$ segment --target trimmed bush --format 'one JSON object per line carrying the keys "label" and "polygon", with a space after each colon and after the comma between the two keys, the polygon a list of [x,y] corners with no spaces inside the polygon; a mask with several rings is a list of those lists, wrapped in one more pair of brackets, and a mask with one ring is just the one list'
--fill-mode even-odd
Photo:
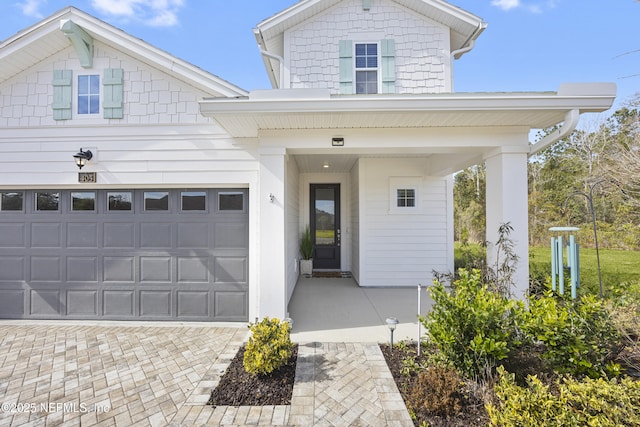
{"label": "trimmed bush", "polygon": [[291,326],[289,322],[282,322],[276,318],[270,319],[267,317],[257,323],[248,325],[252,335],[246,345],[243,361],[244,368],[248,373],[262,375],[267,375],[275,371],[286,364],[292,354],[293,344],[290,339]]}
{"label": "trimmed bush", "polygon": [[535,376],[527,376],[527,387],[520,387],[515,382],[513,374],[506,373],[503,368],[499,366],[498,371],[500,378],[495,387],[496,396],[498,400],[497,405],[490,404],[486,405],[492,426],[501,426],[535,427],[544,426],[604,426],[640,426],[640,382],[627,378],[610,380],[585,378],[581,381],[568,377],[556,381],[553,388],[557,388],[557,392],[553,392]]}
{"label": "trimmed bush", "polygon": [[421,318],[430,339],[437,347],[443,360],[468,377],[475,378],[488,376],[499,361],[506,358],[522,344],[521,340],[520,325],[524,319],[524,302],[510,299],[492,290],[482,283],[481,272],[477,270],[468,271],[462,268],[459,272],[459,279],[454,282],[452,290],[448,291],[441,282],[436,280],[430,291],[434,304],[429,313]]}

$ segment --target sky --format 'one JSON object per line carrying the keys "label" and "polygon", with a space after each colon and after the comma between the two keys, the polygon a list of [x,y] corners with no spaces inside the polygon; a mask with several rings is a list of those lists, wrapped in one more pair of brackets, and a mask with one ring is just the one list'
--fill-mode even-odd
{"label": "sky", "polygon": [[[638,29],[640,18],[640,0],[453,0],[449,1],[453,4],[482,18],[489,25],[477,42],[475,48],[454,63],[454,91],[460,92],[556,91],[562,82],[615,82],[618,87],[618,96],[612,111],[625,105],[640,91],[640,40]],[[68,5],[72,5],[246,90],[269,89],[270,84],[251,29],[261,21],[296,3],[296,0],[0,0],[0,40],[4,40]]]}

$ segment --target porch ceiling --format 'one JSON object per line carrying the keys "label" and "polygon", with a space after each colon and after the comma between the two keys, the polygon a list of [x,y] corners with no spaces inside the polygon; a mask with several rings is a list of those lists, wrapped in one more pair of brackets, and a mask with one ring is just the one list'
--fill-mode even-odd
{"label": "porch ceiling", "polygon": [[453,127],[489,127],[522,126],[534,129],[550,127],[563,121],[568,110],[577,110],[581,113],[605,111],[610,108],[615,98],[616,90],[615,83],[597,84],[563,84],[557,92],[440,94],[436,95],[392,95],[350,96],[330,95],[328,90],[303,89],[262,91],[252,92],[249,97],[230,99],[205,99],[200,102],[201,114],[213,118],[234,137],[258,137],[260,130],[359,129]]}

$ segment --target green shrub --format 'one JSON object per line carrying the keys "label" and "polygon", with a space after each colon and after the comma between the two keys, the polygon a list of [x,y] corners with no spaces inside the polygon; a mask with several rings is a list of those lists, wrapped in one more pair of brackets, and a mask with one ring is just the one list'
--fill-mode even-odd
{"label": "green shrub", "polygon": [[292,353],[293,345],[290,339],[291,326],[289,322],[282,322],[277,318],[270,319],[267,317],[257,323],[248,325],[252,333],[246,346],[243,360],[243,364],[246,371],[252,374],[266,375],[271,373],[286,364]]}
{"label": "green shrub", "polygon": [[542,297],[530,299],[530,313],[523,329],[536,341],[544,344],[543,359],[555,372],[576,375],[586,375],[593,378],[598,378],[604,374],[615,375],[619,370],[619,366],[609,362],[613,353],[620,342],[620,336],[603,302],[590,294],[575,301],[547,291]]}
{"label": "green shrub", "polygon": [[472,378],[488,376],[499,360],[507,358],[509,354],[521,345],[521,335],[519,326],[524,318],[524,304],[520,301],[513,300],[492,291],[482,282],[480,270],[469,271],[461,269],[459,273],[460,278],[453,283],[452,291],[448,291],[440,281],[435,281],[430,293],[434,303],[429,313],[421,318],[430,339],[437,347],[442,358],[464,374]]}
{"label": "green shrub", "polygon": [[527,376],[527,388],[516,385],[513,374],[506,373],[503,368],[499,366],[498,371],[500,378],[495,387],[497,405],[487,404],[487,410],[492,426],[516,426],[521,427],[536,426],[640,426],[640,382],[627,378],[610,380],[585,378],[582,382],[569,377],[556,381],[553,388],[558,390],[553,392],[535,376]]}

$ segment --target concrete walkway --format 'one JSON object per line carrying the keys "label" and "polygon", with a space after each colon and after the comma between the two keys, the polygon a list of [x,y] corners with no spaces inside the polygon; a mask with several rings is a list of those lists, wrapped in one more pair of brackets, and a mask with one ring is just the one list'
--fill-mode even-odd
{"label": "concrete walkway", "polygon": [[[418,287],[412,288],[360,288],[353,279],[300,278],[289,303],[289,315],[293,320],[292,339],[297,342],[319,341],[324,342],[389,342],[390,332],[386,324],[387,317],[396,317],[400,322],[394,334],[394,340],[407,339],[417,340],[419,331],[418,318]],[[425,315],[432,303],[424,286],[421,291],[421,314]]]}

